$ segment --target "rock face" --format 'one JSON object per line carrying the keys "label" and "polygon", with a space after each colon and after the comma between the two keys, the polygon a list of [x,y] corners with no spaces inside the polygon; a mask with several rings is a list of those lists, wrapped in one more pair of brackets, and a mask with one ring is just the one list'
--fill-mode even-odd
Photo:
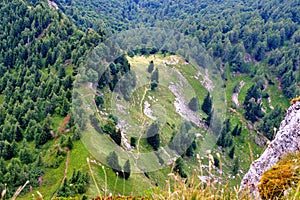
{"label": "rock face", "polygon": [[261,156],[260,158],[253,162],[249,170],[242,180],[241,185],[241,189],[248,189],[254,197],[256,199],[260,199],[258,189],[258,185],[260,180],[263,173],[268,170],[273,166],[278,163],[281,158],[288,153],[296,152],[300,151],[300,102],[296,102],[295,104],[290,107],[287,111],[285,118],[282,122],[274,140],[270,143],[267,148]]}

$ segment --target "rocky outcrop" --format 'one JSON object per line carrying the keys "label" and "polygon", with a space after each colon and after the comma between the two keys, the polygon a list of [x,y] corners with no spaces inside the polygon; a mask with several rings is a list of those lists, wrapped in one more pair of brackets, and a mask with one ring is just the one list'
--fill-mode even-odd
{"label": "rocky outcrop", "polygon": [[245,189],[249,190],[255,199],[260,199],[258,189],[258,185],[260,180],[263,173],[268,170],[273,166],[278,163],[281,158],[288,153],[291,153],[300,151],[300,102],[296,102],[295,104],[290,107],[287,111],[285,118],[282,122],[274,140],[268,144],[268,147],[260,157],[260,158],[253,162],[249,170],[243,179],[241,185],[241,189],[245,190]]}

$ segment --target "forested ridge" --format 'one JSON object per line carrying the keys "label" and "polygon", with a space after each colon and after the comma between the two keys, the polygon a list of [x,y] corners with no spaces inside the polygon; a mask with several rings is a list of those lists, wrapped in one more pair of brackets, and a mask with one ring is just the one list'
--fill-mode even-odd
{"label": "forested ridge", "polygon": [[[245,118],[253,122],[263,118],[264,114],[261,110],[261,99],[268,99],[269,95],[266,90],[268,86],[273,86],[277,82],[285,97],[291,99],[300,94],[299,85],[299,60],[300,30],[299,1],[235,1],[231,0],[223,1],[147,1],[140,0],[118,1],[66,1],[55,1],[63,7],[64,12],[83,30],[89,27],[93,27],[97,30],[105,30],[108,35],[124,30],[142,27],[160,27],[164,29],[173,29],[197,38],[199,43],[209,51],[219,69],[223,72],[222,77],[226,82],[235,74],[248,74],[253,80],[253,87],[247,92],[247,96],[244,100]],[[272,138],[271,129],[273,122],[265,122],[271,117],[267,113],[260,128],[268,138]],[[281,113],[279,106],[273,113]],[[236,84],[234,90],[238,88],[240,84]],[[275,125],[281,121],[277,119]]]}
{"label": "forested ridge", "polygon": [[[100,36],[92,31],[81,32],[62,13],[51,10],[46,2],[42,1],[32,5],[27,2],[16,0],[18,1],[0,1],[0,18],[1,22],[0,29],[0,99],[1,103],[0,110],[0,173],[1,190],[5,188],[3,183],[7,183],[7,196],[11,196],[16,190],[28,180],[33,188],[40,186],[39,178],[44,175],[45,167],[51,167],[51,163],[43,158],[45,150],[44,145],[50,140],[60,138],[62,133],[58,132],[54,129],[57,120],[65,118],[70,112],[72,97],[73,78],[76,73],[76,69],[80,62],[80,58],[85,55],[90,48],[101,40]],[[61,136],[73,140],[77,140],[72,120],[70,118],[65,125],[64,129],[69,129],[72,134]],[[71,148],[66,139],[60,146]],[[29,192],[29,186],[22,191]]]}
{"label": "forested ridge", "polygon": [[201,44],[207,48],[216,59],[218,64],[228,64],[230,68],[233,72],[249,73],[255,74],[258,69],[257,62],[262,62],[267,65],[270,71],[274,75],[281,79],[283,91],[286,97],[291,98],[300,93],[296,86],[296,78],[300,76],[297,70],[299,65],[299,51],[300,33],[299,31],[300,19],[299,1],[235,1],[231,0],[223,1],[145,1],[141,0],[119,1],[66,1],[56,0],[64,6],[65,13],[73,19],[77,25],[83,28],[93,27],[97,30],[104,30],[114,32],[132,28],[145,27],[160,27],[166,29],[174,29],[189,35],[196,36]]}
{"label": "forested ridge", "polygon": [[[7,188],[7,197],[11,197],[17,189],[29,180],[30,187],[25,187],[22,195],[42,185],[42,178],[48,169],[55,169],[62,165],[73,145],[81,136],[71,113],[74,82],[80,66],[84,63],[86,55],[106,38],[125,30],[156,27],[178,31],[189,37],[195,37],[195,41],[207,50],[221,73],[225,89],[228,94],[239,93],[243,87],[240,80],[245,77],[247,86],[240,106],[229,102],[229,107],[243,117],[228,113],[220,135],[216,139],[215,143],[232,163],[228,170],[235,176],[241,168],[237,153],[239,147],[253,130],[261,133],[264,138],[270,140],[274,139],[274,127],[278,128],[289,100],[300,95],[300,1],[275,0],[269,1],[259,1],[215,0],[211,1],[173,0],[103,0],[99,1],[83,0],[54,0],[59,9],[52,8],[45,0],[2,0],[0,4],[0,175],[0,192]],[[97,82],[97,90],[105,97],[96,96],[95,102],[99,109],[104,110],[107,103],[106,94],[114,90],[121,77],[126,73],[126,79],[122,82],[120,90],[124,99],[130,101],[130,92],[136,85],[136,78],[127,57],[124,55],[114,61],[99,79],[89,82]],[[73,172],[71,178],[67,177],[52,193],[58,196],[74,196],[88,192],[90,179],[88,174],[77,169]],[[121,131],[117,128],[118,119],[110,114],[105,122],[101,122],[94,115],[89,118],[95,129],[99,129],[110,136],[116,144],[122,147]],[[194,140],[192,145],[175,163],[174,171],[184,178],[189,176],[185,160],[194,159],[198,146]],[[208,126],[213,109],[210,95],[208,91],[203,103],[193,97],[188,105],[191,110],[204,112]],[[118,164],[116,172],[127,181],[130,176],[130,162],[126,161],[122,169],[118,161],[118,155],[111,153],[107,158],[110,166]],[[158,149],[162,140],[159,136],[157,124],[153,123],[147,132],[151,137],[146,140],[154,151]],[[151,92],[157,90],[160,73],[151,61],[148,70],[151,81]],[[152,49],[138,49],[127,56],[132,57],[141,55],[166,54]],[[191,125],[187,124],[176,125],[183,132],[188,132]],[[138,139],[131,136],[130,145],[135,148]],[[215,167],[219,168],[220,157],[213,156]],[[99,77],[93,70],[88,78]],[[152,128],[156,134],[148,132]],[[128,169],[127,173],[122,173],[123,169]],[[271,96],[273,101],[274,108],[270,102]],[[151,184],[158,185],[154,180]],[[171,124],[172,130],[176,124]],[[241,79],[235,80],[240,75]]]}

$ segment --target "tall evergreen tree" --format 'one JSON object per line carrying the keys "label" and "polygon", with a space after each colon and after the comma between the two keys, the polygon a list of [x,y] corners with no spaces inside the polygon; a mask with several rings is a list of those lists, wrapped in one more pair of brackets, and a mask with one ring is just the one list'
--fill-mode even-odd
{"label": "tall evergreen tree", "polygon": [[232,132],[232,136],[237,136],[238,134],[239,127],[240,126],[236,125]]}
{"label": "tall evergreen tree", "polygon": [[204,100],[204,101],[201,108],[202,108],[203,112],[204,112],[208,115],[211,113],[212,109],[212,96],[211,98],[210,93],[208,93]]}
{"label": "tall evergreen tree", "polygon": [[154,68],[154,62],[152,61],[150,61],[148,68],[148,72],[151,73],[153,72]]}
{"label": "tall evergreen tree", "polygon": [[123,170],[124,174],[124,177],[126,180],[129,179],[131,173],[131,169],[130,162],[128,159],[125,163]]}
{"label": "tall evergreen tree", "polygon": [[153,73],[152,72],[151,79],[151,85],[150,83],[151,87],[151,90],[156,90],[154,89],[158,86],[159,80],[159,72],[157,67]]}
{"label": "tall evergreen tree", "polygon": [[160,145],[160,137],[158,132],[159,130],[159,125],[156,121],[155,123],[151,124],[148,130],[147,131],[147,142],[152,146],[155,151],[158,150],[158,149]]}
{"label": "tall evergreen tree", "polygon": [[114,150],[113,152],[112,152],[107,156],[106,161],[109,167],[110,166],[116,173],[117,171],[120,175],[121,170],[122,172],[121,167],[119,163],[118,156]]}
{"label": "tall evergreen tree", "polygon": [[234,175],[236,175],[238,173],[239,167],[239,160],[237,157],[234,162],[233,169],[234,170],[232,170]]}
{"label": "tall evergreen tree", "polygon": [[173,171],[177,173],[183,178],[187,178],[187,174],[184,172],[183,165],[184,165],[183,163],[183,159],[180,157],[176,160],[175,165],[173,169]]}
{"label": "tall evergreen tree", "polygon": [[229,153],[229,157],[232,159],[234,158],[235,148],[235,146],[234,146],[230,149]]}
{"label": "tall evergreen tree", "polygon": [[198,98],[194,97],[190,100],[190,101],[188,105],[191,110],[195,112],[199,111],[199,103]]}

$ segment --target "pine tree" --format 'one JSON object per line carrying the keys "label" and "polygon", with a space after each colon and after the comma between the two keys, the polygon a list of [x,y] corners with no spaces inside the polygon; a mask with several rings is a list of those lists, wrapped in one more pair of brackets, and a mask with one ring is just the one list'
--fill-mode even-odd
{"label": "pine tree", "polygon": [[237,157],[234,162],[233,170],[232,170],[234,175],[236,175],[238,173],[239,167],[239,161]]}
{"label": "pine tree", "polygon": [[17,124],[14,129],[15,136],[15,140],[18,142],[22,141],[23,137],[22,131],[19,125]]}
{"label": "pine tree", "polygon": [[121,167],[119,163],[118,156],[114,150],[113,152],[112,152],[108,155],[106,159],[107,165],[111,167],[113,170],[114,171],[119,173],[119,175],[121,171]]}
{"label": "pine tree", "polygon": [[104,102],[103,98],[102,97],[97,95],[95,98],[95,102],[97,106],[101,108]]}
{"label": "pine tree", "polygon": [[238,131],[237,132],[237,136],[240,136],[242,132],[242,127],[239,127]]}
{"label": "pine tree", "polygon": [[131,161],[127,160],[123,168],[124,173],[124,177],[127,181],[129,179],[131,172],[130,162]]}
{"label": "pine tree", "polygon": [[194,97],[190,100],[190,101],[188,105],[191,110],[195,112],[199,111],[199,103],[198,98]]}
{"label": "pine tree", "polygon": [[63,103],[60,113],[60,115],[64,117],[65,116],[67,115],[70,110],[70,104],[66,98],[65,97]]}
{"label": "pine tree", "polygon": [[28,164],[32,162],[33,160],[32,154],[29,149],[25,148],[26,149],[21,149],[20,154],[20,161],[25,164]]}
{"label": "pine tree", "polygon": [[159,127],[158,123],[155,123],[151,124],[151,125],[147,131],[147,142],[152,146],[155,151],[158,150],[158,149],[160,145],[160,137],[158,133],[159,129]]}
{"label": "pine tree", "polygon": [[136,147],[136,138],[135,137],[131,137],[130,141],[130,145],[133,147]]}
{"label": "pine tree", "polygon": [[173,171],[177,173],[183,178],[187,178],[187,174],[184,172],[183,167],[184,163],[183,165],[183,160],[180,156],[176,161],[175,163],[175,167],[174,165]]}
{"label": "pine tree", "polygon": [[196,144],[195,140],[194,140],[191,145],[187,148],[185,155],[188,157],[190,157],[194,156],[196,148],[197,148],[197,144]]}
{"label": "pine tree", "polygon": [[152,61],[150,61],[148,68],[148,72],[151,73],[153,72],[154,68],[154,62]]}
{"label": "pine tree", "polygon": [[39,154],[37,158],[35,163],[36,167],[42,167],[44,164],[41,154]]}
{"label": "pine tree", "polygon": [[226,133],[223,131],[221,131],[221,134],[219,136],[216,144],[219,146],[220,146],[224,147],[225,145],[225,139]]}
{"label": "pine tree", "polygon": [[218,158],[214,156],[213,155],[214,161],[214,163],[215,167],[219,168],[220,166],[220,162]]}
{"label": "pine tree", "polygon": [[240,126],[236,125],[232,132],[232,136],[237,136],[238,134],[239,127]]}
{"label": "pine tree", "polygon": [[59,79],[63,79],[66,75],[66,72],[65,67],[61,66],[60,66],[59,70],[59,74],[58,75]]}
{"label": "pine tree", "polygon": [[154,81],[155,82],[151,82],[150,87],[151,85],[151,90],[153,91],[157,88],[158,84],[158,83]]}
{"label": "pine tree", "polygon": [[204,112],[208,115],[211,113],[212,109],[212,98],[210,97],[210,93],[208,93],[204,100],[203,105],[202,103],[202,108],[203,112]]}
{"label": "pine tree", "polygon": [[235,148],[235,146],[233,146],[230,151],[229,154],[229,156],[232,160],[234,158]]}
{"label": "pine tree", "polygon": [[116,142],[116,145],[117,143],[120,147],[122,139],[121,131],[120,130],[116,130],[114,131],[110,134],[111,138]]}
{"label": "pine tree", "polygon": [[151,90],[156,90],[154,89],[158,86],[159,80],[159,72],[157,67],[153,73],[152,72],[151,79]]}

